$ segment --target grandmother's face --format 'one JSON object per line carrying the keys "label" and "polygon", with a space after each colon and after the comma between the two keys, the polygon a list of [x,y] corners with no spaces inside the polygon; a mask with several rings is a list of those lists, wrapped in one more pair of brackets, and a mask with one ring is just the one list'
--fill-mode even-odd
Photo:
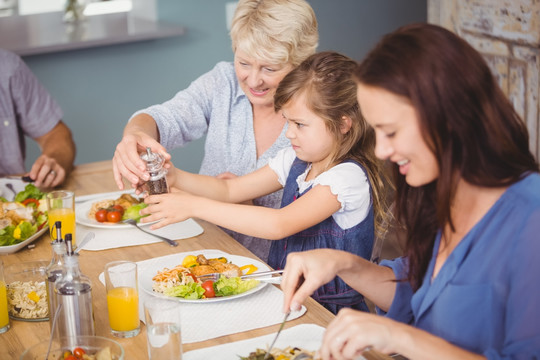
{"label": "grandmother's face", "polygon": [[234,65],[237,78],[242,89],[250,101],[255,106],[269,106],[273,107],[274,102],[273,97],[280,82],[294,67],[290,64],[271,64],[257,59],[238,49],[235,52]]}
{"label": "grandmother's face", "polygon": [[376,137],[375,155],[381,159],[388,159],[399,166],[399,170],[409,185],[414,187],[426,185],[439,177],[439,167],[435,156],[428,146],[421,131],[417,112],[407,99],[380,88],[358,84],[357,89],[357,97],[361,111],[367,122],[375,129]]}

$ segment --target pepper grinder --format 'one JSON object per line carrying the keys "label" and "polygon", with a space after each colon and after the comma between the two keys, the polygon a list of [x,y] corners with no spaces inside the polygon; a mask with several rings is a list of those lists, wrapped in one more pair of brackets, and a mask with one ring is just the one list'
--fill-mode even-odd
{"label": "pepper grinder", "polygon": [[147,182],[148,189],[149,195],[155,195],[159,194],[168,193],[169,189],[166,177],[167,171],[168,170],[163,167],[164,163],[164,159],[161,155],[157,153],[153,153],[148,146],[145,153],[141,154],[141,159],[146,162],[147,171],[149,172],[150,178]]}

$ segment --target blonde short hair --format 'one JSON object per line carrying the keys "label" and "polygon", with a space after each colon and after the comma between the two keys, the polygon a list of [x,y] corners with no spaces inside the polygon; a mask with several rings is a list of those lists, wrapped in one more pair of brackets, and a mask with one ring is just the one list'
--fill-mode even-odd
{"label": "blonde short hair", "polygon": [[230,33],[233,51],[239,49],[255,58],[275,64],[290,64],[296,67],[305,59],[316,51],[318,43],[318,26],[315,14],[310,5],[304,0],[239,0],[233,19]]}

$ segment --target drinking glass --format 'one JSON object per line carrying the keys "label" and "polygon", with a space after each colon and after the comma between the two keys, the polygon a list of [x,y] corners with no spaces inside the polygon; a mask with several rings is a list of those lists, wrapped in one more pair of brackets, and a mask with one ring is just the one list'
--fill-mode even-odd
{"label": "drinking glass", "polygon": [[180,302],[161,298],[154,297],[145,301],[144,306],[145,319],[147,330],[148,351],[149,359],[154,360],[163,359],[178,360],[182,359],[181,325],[180,320]]}
{"label": "drinking glass", "polygon": [[53,191],[47,194],[48,218],[50,232],[50,236],[52,240],[57,239],[55,222],[60,221],[61,223],[61,233],[62,239],[65,239],[65,235],[69,233],[72,234],[72,244],[75,248],[76,240],[75,231],[76,227],[75,222],[75,200],[74,193],[70,191],[60,190],[56,191]]}
{"label": "drinking glass", "polygon": [[140,332],[138,287],[137,282],[137,264],[129,261],[115,261],[106,264],[104,273],[107,295],[107,304],[109,319],[109,324],[113,335],[117,337],[124,338],[134,337]]}
{"label": "drinking glass", "polygon": [[7,293],[6,285],[4,277],[2,260],[0,260],[0,333],[7,332],[10,327],[10,322],[8,314]]}

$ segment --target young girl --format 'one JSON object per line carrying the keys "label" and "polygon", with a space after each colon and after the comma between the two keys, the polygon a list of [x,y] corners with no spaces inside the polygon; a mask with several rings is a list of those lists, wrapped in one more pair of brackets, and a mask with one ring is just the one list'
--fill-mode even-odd
{"label": "young girl", "polygon": [[[329,248],[343,250],[369,259],[372,251],[375,230],[381,223],[384,212],[381,208],[382,169],[374,154],[374,132],[361,117],[356,97],[356,87],[351,75],[357,63],[345,56],[332,52],[324,52],[311,56],[286,76],[279,84],[274,100],[276,111],[280,111],[288,123],[287,137],[292,145],[280,151],[265,167],[244,176],[226,180],[188,173],[178,169],[170,172],[169,181],[173,193],[147,197],[145,201],[149,206],[140,213],[149,215],[144,222],[159,220],[154,229],[191,217],[199,218],[241,233],[273,240],[268,262],[273,268],[283,268],[288,253],[320,248]],[[314,292],[313,297],[334,313],[344,306],[367,311],[363,296],[349,287],[338,277]],[[236,204],[281,189],[284,190],[281,209],[276,209]]]}

